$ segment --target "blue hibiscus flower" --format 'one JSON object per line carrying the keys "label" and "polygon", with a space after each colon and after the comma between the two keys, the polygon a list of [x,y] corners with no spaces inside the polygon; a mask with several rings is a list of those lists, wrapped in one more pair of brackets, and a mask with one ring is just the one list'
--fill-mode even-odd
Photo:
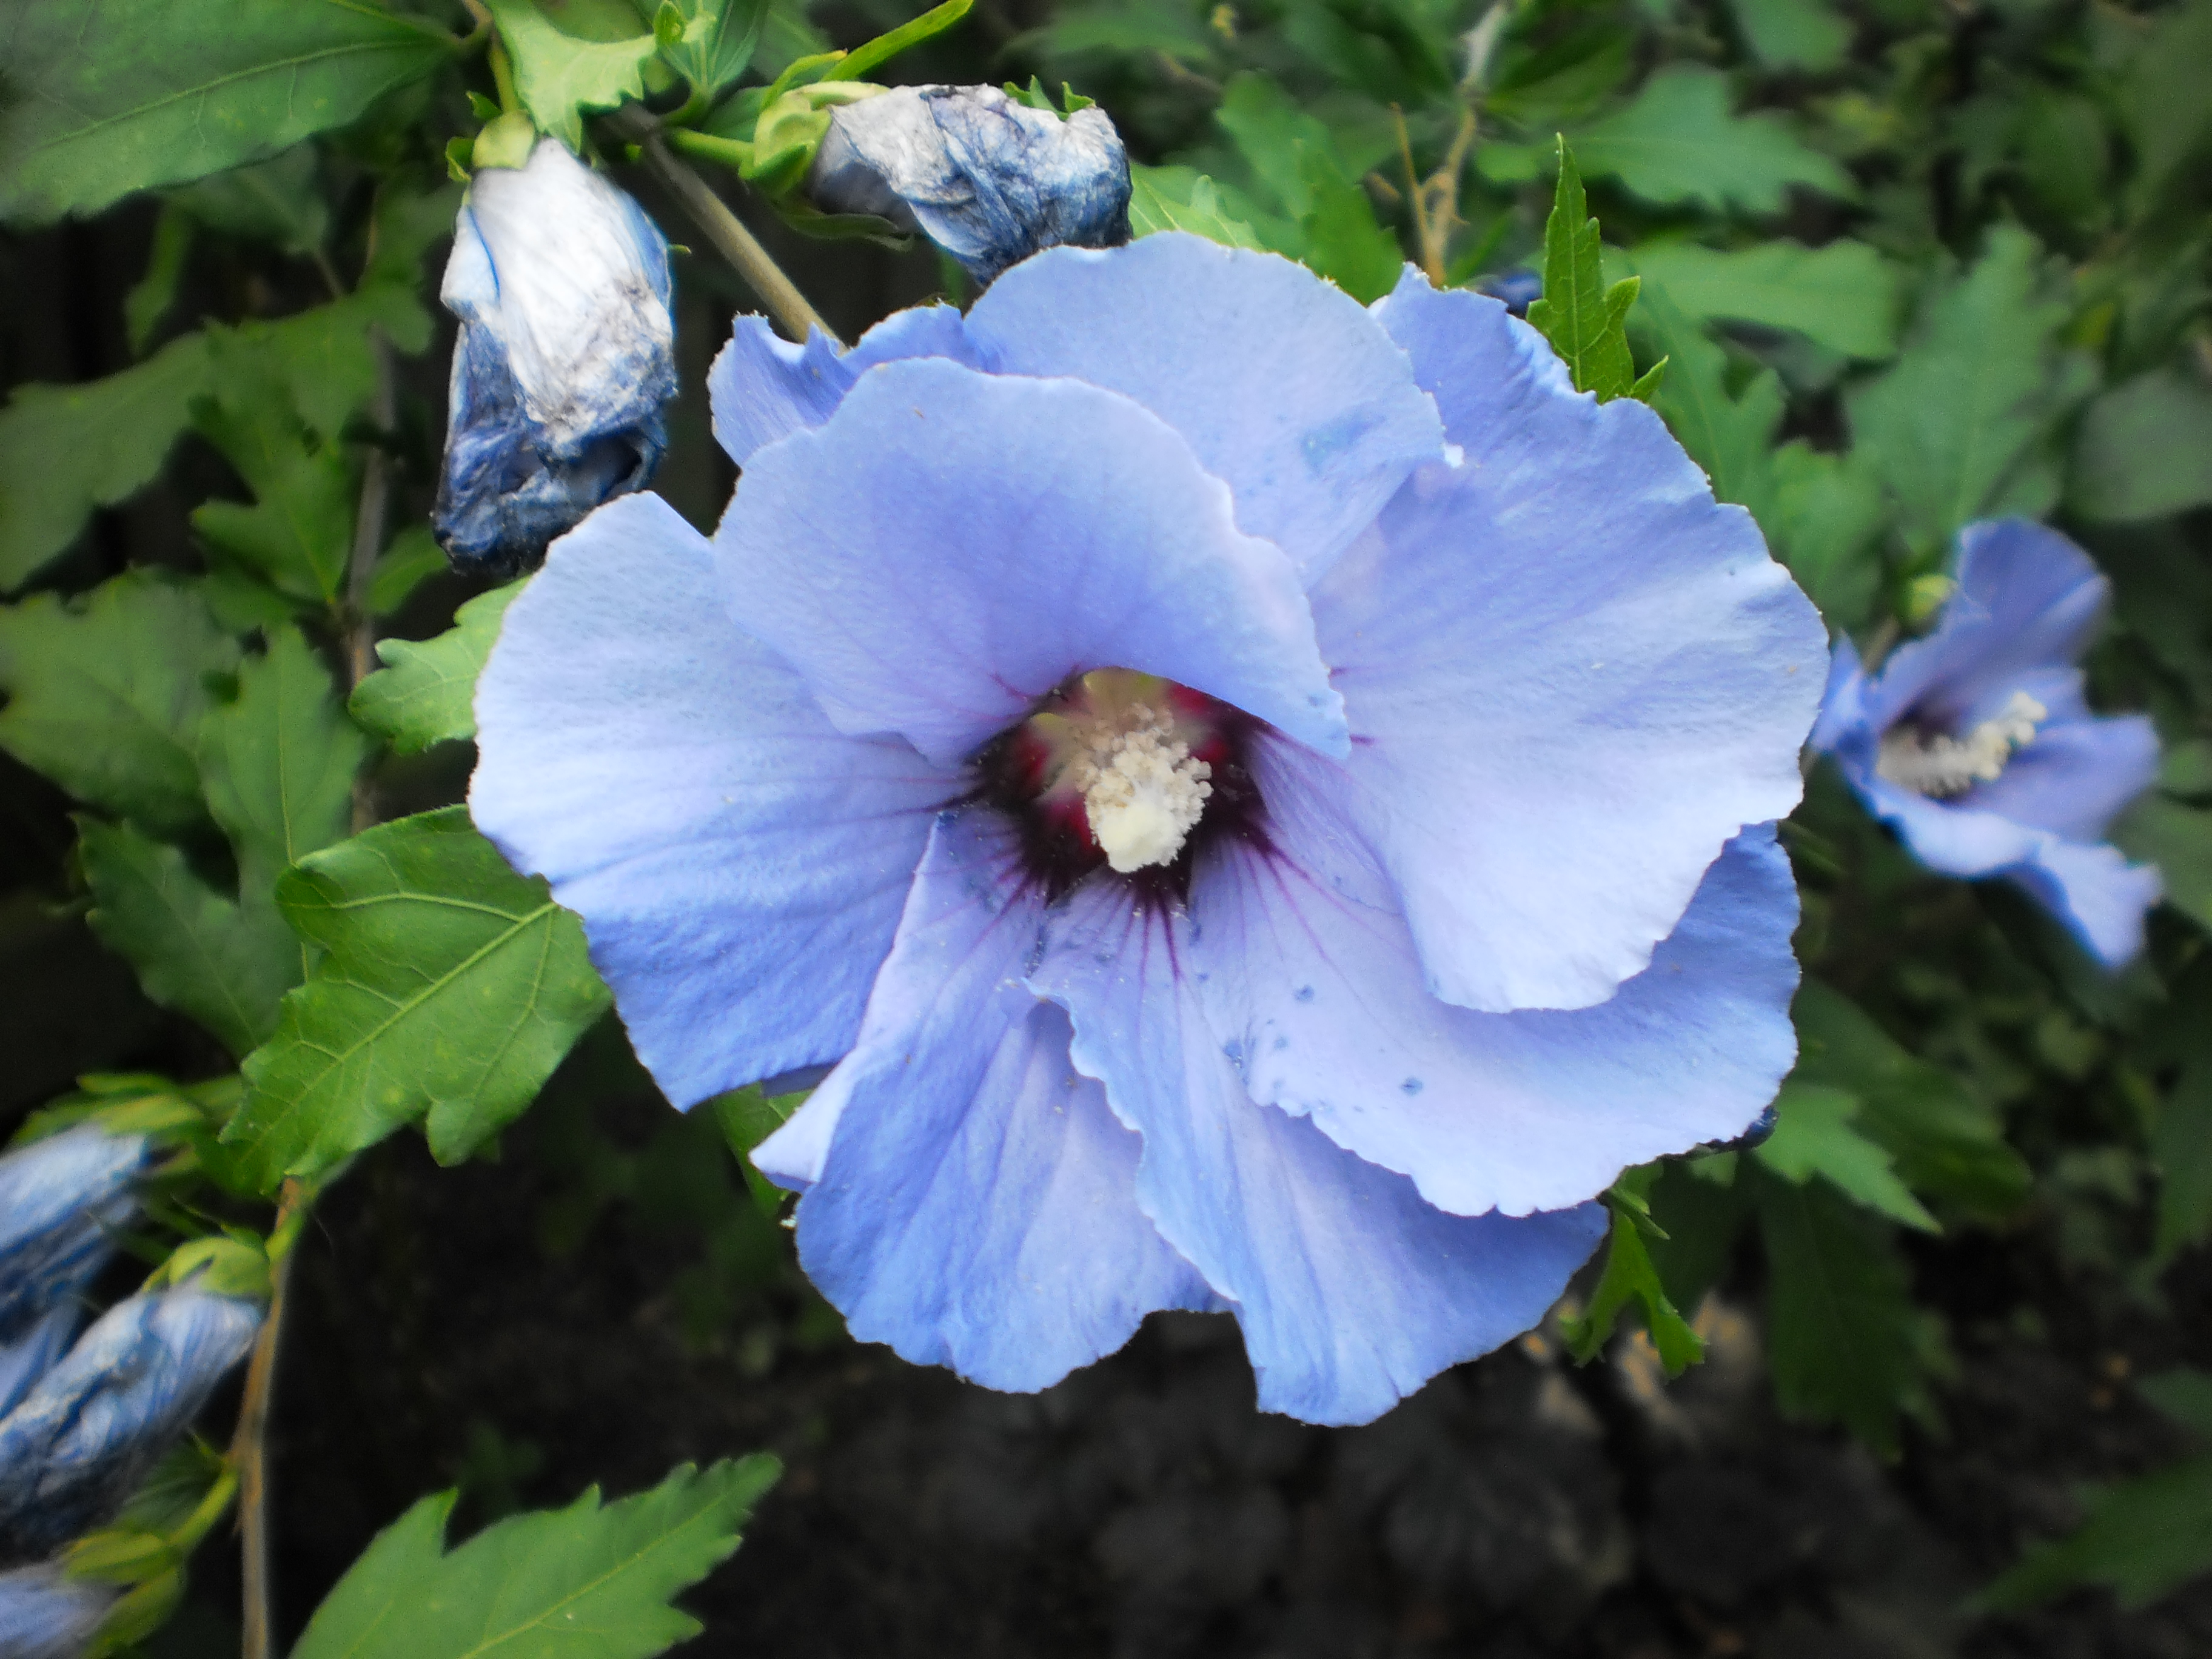
{"label": "blue hibiscus flower", "polygon": [[1768,823],[1793,805],[1826,652],[1818,619],[1741,510],[1723,506],[1648,408],[1577,395],[1546,343],[1490,299],[1407,280],[1371,313],[1285,260],[1161,234],[1115,251],[1048,251],[1003,275],[966,317],[940,307],[894,316],[842,356],[741,323],[712,379],[718,432],[744,473],[711,546],[653,497],[614,502],[562,542],[513,608],[479,686],[476,821],[581,918],[641,1058],[678,1103],[806,1066],[836,1069],[757,1158],[795,1188],[801,1261],[860,1336],[999,1389],[1036,1389],[1121,1345],[1154,1309],[1231,1309],[1242,1324],[1264,1409],[1352,1423],[1537,1322],[1602,1231],[1599,1194],[1623,1166],[1744,1130],[1792,1063],[1794,888]]}
{"label": "blue hibiscus flower", "polygon": [[1831,754],[1869,810],[1893,826],[1923,865],[1962,878],[2003,877],[2019,884],[2065,924],[2108,968],[2123,965],[2142,948],[2144,915],[2161,893],[2156,869],[2131,864],[2101,837],[2118,811],[2153,782],[2160,763],[2157,738],[2147,717],[2099,717],[2089,712],[2076,659],[2096,629],[2110,587],[2088,556],[2062,535],[2031,522],[2010,519],[1970,525],[1958,538],[1954,589],[1929,635],[1901,646],[1869,677],[1848,640],[1838,642],[1813,747]]}
{"label": "blue hibiscus flower", "polygon": [[557,139],[539,138],[523,167],[489,167],[476,174],[459,216],[440,297],[462,323],[451,370],[447,440],[434,515],[434,530],[457,569],[507,576],[535,565],[547,544],[609,498],[644,487],[666,448],[663,409],[676,392],[666,240],[630,197],[580,162]]}

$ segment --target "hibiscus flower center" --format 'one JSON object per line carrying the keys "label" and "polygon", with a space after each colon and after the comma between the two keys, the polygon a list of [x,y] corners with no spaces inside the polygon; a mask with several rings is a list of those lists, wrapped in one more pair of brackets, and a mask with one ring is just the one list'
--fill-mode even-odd
{"label": "hibiscus flower center", "polygon": [[1110,667],[1074,677],[1041,700],[1032,713],[978,755],[979,794],[1023,823],[1034,876],[1056,894],[1103,864],[1121,876],[1148,878],[1177,872],[1195,837],[1244,820],[1252,792],[1241,757],[1241,738],[1250,718],[1212,697],[1157,676]]}
{"label": "hibiscus flower center", "polygon": [[2015,690],[2000,714],[1960,735],[1931,733],[1905,721],[1883,736],[1875,769],[1881,778],[1923,796],[1943,798],[1961,794],[1978,782],[1992,782],[2001,776],[2013,753],[2033,740],[2049,710],[2027,692]]}

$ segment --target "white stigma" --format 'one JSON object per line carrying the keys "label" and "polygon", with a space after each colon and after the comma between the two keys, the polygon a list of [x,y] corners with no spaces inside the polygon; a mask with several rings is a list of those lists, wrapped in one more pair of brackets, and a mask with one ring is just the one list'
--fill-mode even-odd
{"label": "white stigma", "polygon": [[1208,763],[1191,758],[1187,744],[1175,739],[1173,720],[1144,704],[1133,704],[1110,723],[1102,721],[1083,734],[1083,747],[1067,765],[1066,781],[1082,791],[1091,832],[1114,871],[1123,873],[1170,862],[1179,854],[1212,792]]}
{"label": "white stigma", "polygon": [[2030,743],[2048,712],[2045,706],[2024,691],[2015,691],[1997,717],[1978,724],[1962,737],[1928,736],[1907,726],[1891,730],[1881,740],[1876,769],[1880,777],[1923,796],[1942,798],[1961,794],[1978,782],[1991,782],[2000,777],[2014,751]]}

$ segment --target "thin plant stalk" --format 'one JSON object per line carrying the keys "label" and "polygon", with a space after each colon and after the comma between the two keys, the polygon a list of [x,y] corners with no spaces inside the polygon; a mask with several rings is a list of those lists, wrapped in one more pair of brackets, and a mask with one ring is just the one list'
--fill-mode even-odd
{"label": "thin plant stalk", "polygon": [[805,343],[811,331],[820,332],[836,345],[843,343],[754,236],[705,180],[673,155],[657,130],[644,136],[640,147],[645,164],[671,191],[710,242],[760,299],[781,331],[793,342]]}
{"label": "thin plant stalk", "polygon": [[[274,1650],[270,1615],[271,1599],[267,1493],[267,1429],[292,1251],[287,1249],[271,1258],[270,1305],[250,1359],[241,1405],[228,1461],[237,1482],[241,1549],[243,1624],[240,1659],[272,1659]],[[271,1239],[283,1237],[304,1199],[305,1188],[298,1181],[288,1180],[281,1189],[277,1218]]]}

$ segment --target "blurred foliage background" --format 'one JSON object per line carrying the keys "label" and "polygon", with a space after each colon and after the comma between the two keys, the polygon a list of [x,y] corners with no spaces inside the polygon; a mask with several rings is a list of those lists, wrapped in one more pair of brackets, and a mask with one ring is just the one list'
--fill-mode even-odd
{"label": "blurred foliage background", "polygon": [[[1067,83],[1113,115],[1139,165],[1135,219],[1280,251],[1371,300],[1406,261],[1527,301],[1564,133],[1588,183],[1609,274],[1644,279],[1629,326],[1639,370],[1667,360],[1654,403],[1725,499],[1747,507],[1836,629],[1874,643],[1924,624],[1956,529],[2004,512],[2051,520],[2093,550],[2117,597],[2090,667],[2094,702],[2154,714],[2168,760],[2118,838],[2166,877],[2147,958],[2112,979],[2010,890],[1928,876],[1820,769],[1786,835],[1805,897],[1801,1064],[1764,1147],[1671,1163],[1637,1178],[1659,1224],[1647,1291],[1686,1316],[1706,1358],[1677,1381],[1632,1319],[1584,1366],[1559,1322],[1356,1431],[1256,1418],[1232,1330],[1199,1316],[1157,1317],[1127,1352],[1034,1400],[990,1395],[847,1342],[712,1115],[672,1115],[604,1017],[520,1121],[531,1089],[431,1159],[412,1135],[366,1152],[308,1229],[276,1431],[281,1628],[292,1632],[372,1534],[427,1489],[459,1483],[464,1525],[757,1445],[789,1463],[744,1553],[696,1597],[714,1654],[2196,1655],[2212,1646],[2212,0],[1521,0],[986,3],[885,71],[893,80]],[[333,701],[362,640],[434,636],[468,597],[428,542],[451,323],[429,302],[455,201],[443,155],[489,82],[480,60],[403,76],[269,161],[131,195],[18,174],[4,196],[0,494],[0,1119],[10,1124],[88,1072],[216,1075],[268,1036],[300,947],[266,918],[269,870],[345,832],[342,783],[313,839],[273,848],[223,812],[197,722],[267,696],[331,724],[325,761],[358,756]],[[678,259],[680,402],[660,491],[710,526],[732,479],[705,422],[703,369],[750,295],[703,252]],[[802,239],[732,185],[725,192],[842,333],[961,283],[926,252]],[[900,0],[781,1],[750,77],[904,21]],[[468,749],[381,757],[352,810],[380,820],[460,799]],[[234,1651],[236,1571],[211,1549],[155,1654]],[[269,991],[216,1006],[173,956],[180,913],[215,916],[234,981]],[[391,532],[365,590],[343,580],[365,473],[389,489]],[[635,29],[616,0],[546,5],[580,39]],[[22,121],[37,5],[19,9],[5,124]],[[681,243],[681,213],[617,153],[616,173]]]}

